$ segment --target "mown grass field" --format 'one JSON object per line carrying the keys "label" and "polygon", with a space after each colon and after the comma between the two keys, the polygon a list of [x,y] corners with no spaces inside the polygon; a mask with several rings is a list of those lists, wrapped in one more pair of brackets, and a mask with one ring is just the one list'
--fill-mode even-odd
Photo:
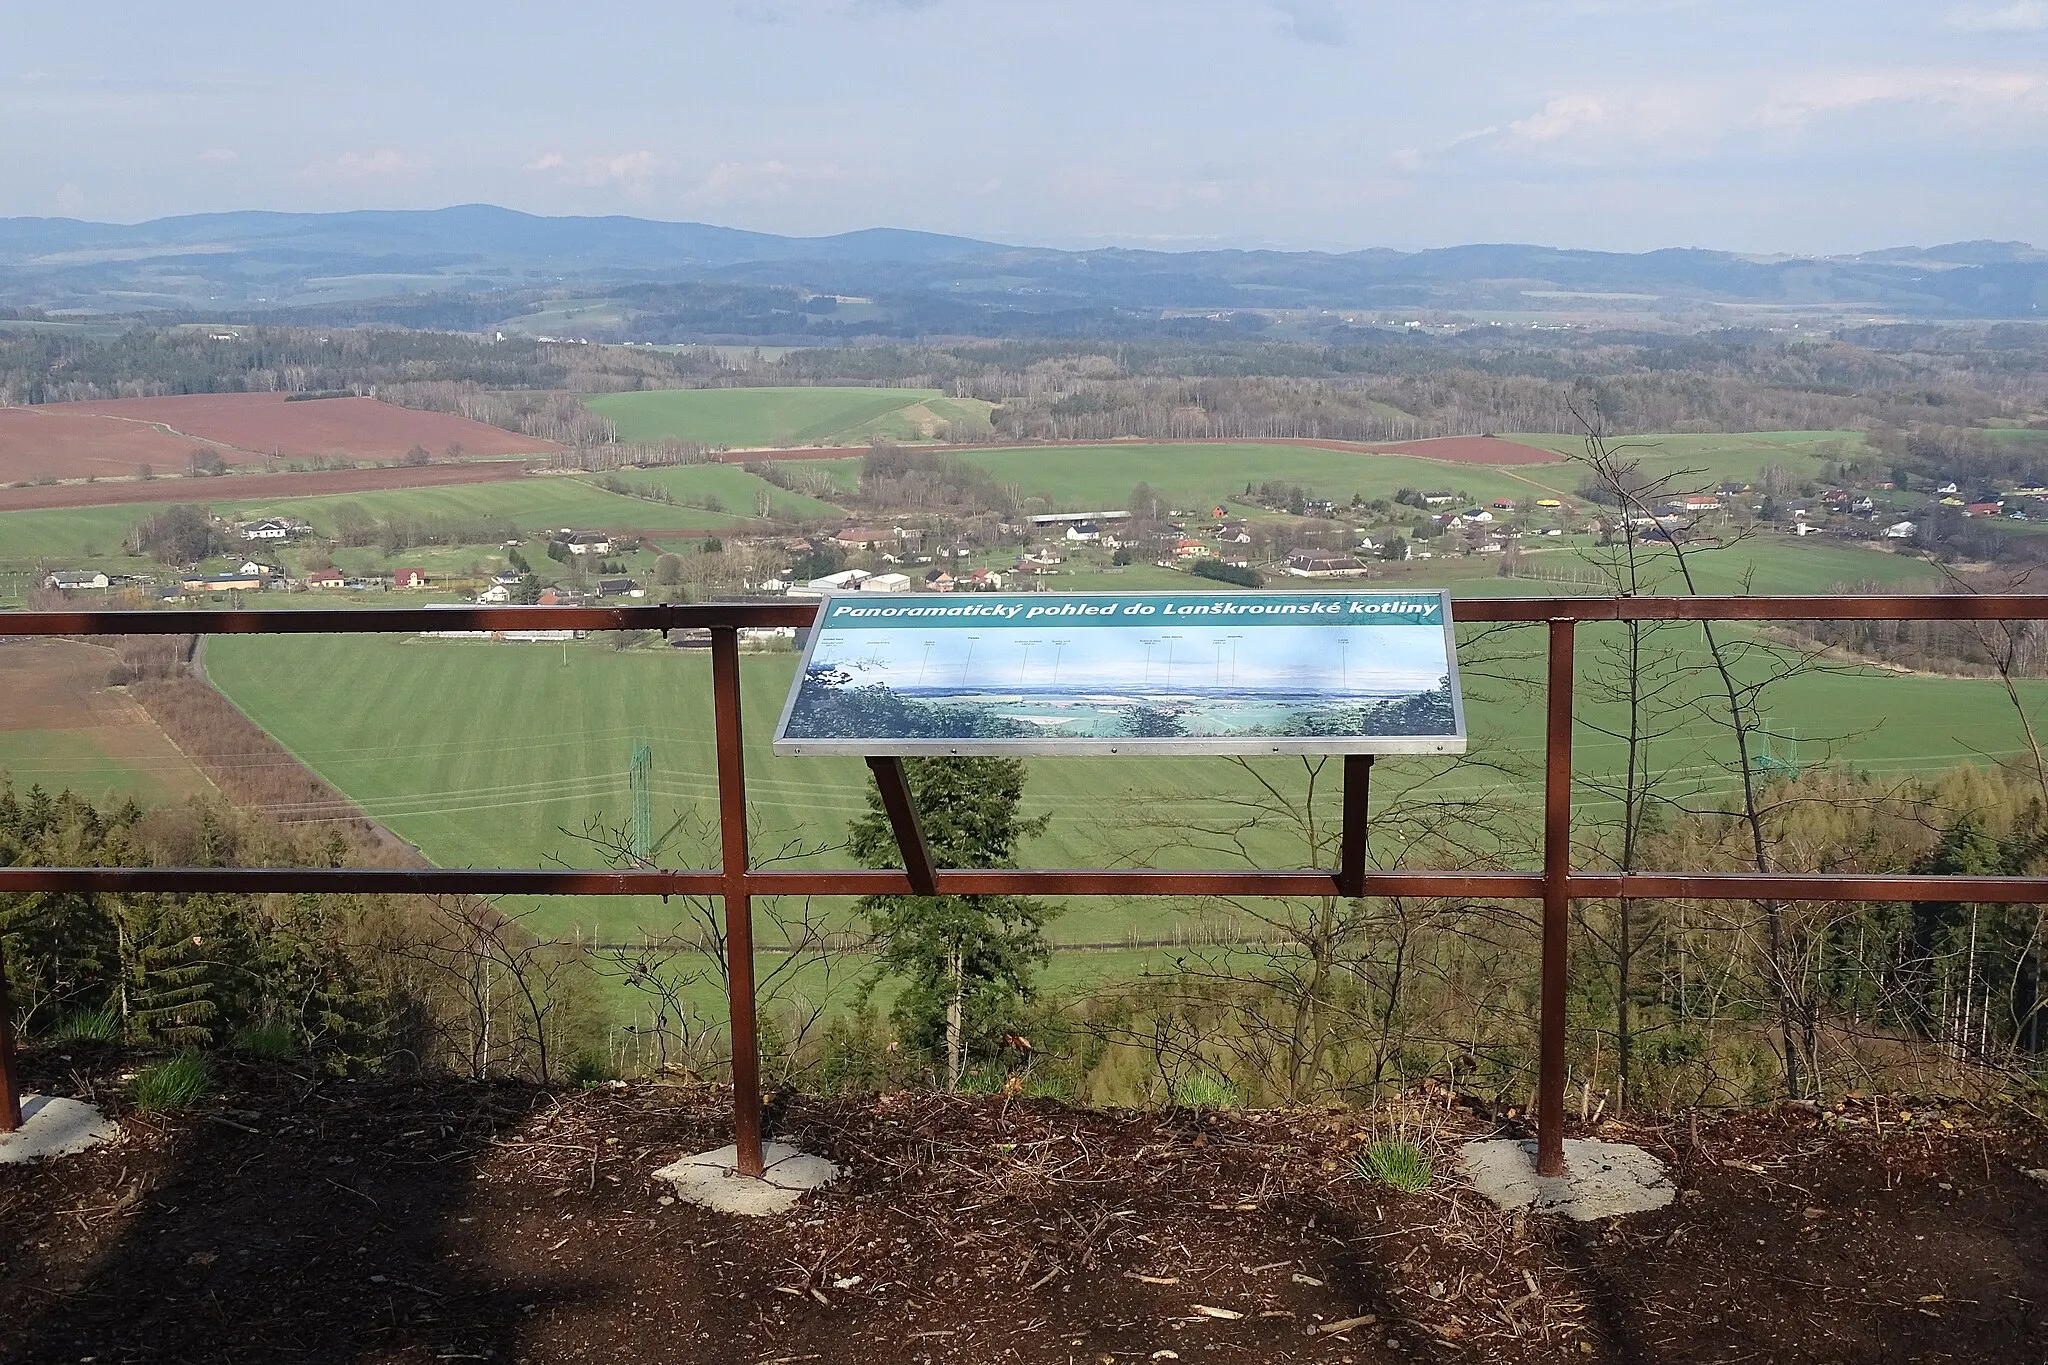
{"label": "mown grass field", "polygon": [[[596,850],[575,836],[589,825],[627,822],[627,755],[645,739],[656,755],[657,824],[690,810],[708,814],[713,793],[707,659],[676,649],[614,652],[593,641],[566,648],[375,638],[221,637],[207,649],[210,676],[259,723],[378,818],[445,865],[598,864]],[[1796,678],[1775,686],[1765,710],[1780,741],[1797,740],[1799,762],[1845,761],[1874,772],[1908,775],[2017,755],[2024,742],[2009,705],[1996,684],[1855,668]],[[1075,759],[1036,761],[1029,788],[1030,808],[1051,818],[1047,832],[1025,851],[1028,863],[1055,866],[1132,860],[1178,866],[1214,861],[1168,844],[1176,824],[1226,813],[1217,793],[1233,782],[1223,759]],[[1485,797],[1503,811],[1531,810],[1540,758],[1540,638],[1535,630],[1493,631],[1462,654],[1474,746],[1469,761],[1384,760],[1375,798]],[[868,776],[854,760],[774,759],[765,745],[794,669],[793,655],[758,655],[746,660],[750,786],[764,850],[794,837],[831,845],[864,804]],[[1169,905],[1083,902],[1060,921],[1061,939],[1095,943],[1166,934],[1182,911]],[[1732,750],[1708,719],[1660,745],[1657,761],[1678,785],[1723,790]],[[542,920],[564,931],[576,925],[612,941],[670,923],[653,905],[543,905]],[[1594,731],[1614,718],[1588,699],[1576,753],[1582,775],[1597,776],[1620,763],[1620,745]],[[1301,854],[1276,828],[1257,835],[1253,848],[1272,866],[1300,865]],[[1583,629],[1583,666],[1597,668],[1603,628]],[[2028,706],[2048,704],[2048,684],[2025,684]],[[1264,765],[1291,782],[1299,766],[1278,759]],[[1581,792],[1597,816],[1597,792]],[[1511,816],[1502,837],[1520,837]]]}
{"label": "mown grass field", "polygon": [[600,395],[586,401],[591,410],[614,420],[621,440],[631,442],[679,440],[742,448],[859,443],[877,437],[905,440],[931,439],[940,423],[959,422],[987,426],[988,403],[947,398],[937,389],[796,387],[640,391]]}

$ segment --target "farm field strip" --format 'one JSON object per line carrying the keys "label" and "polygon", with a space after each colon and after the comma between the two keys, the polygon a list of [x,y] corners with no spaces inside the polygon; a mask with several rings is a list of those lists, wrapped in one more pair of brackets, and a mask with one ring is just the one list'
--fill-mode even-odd
{"label": "farm field strip", "polygon": [[621,440],[632,442],[682,440],[722,446],[766,448],[782,445],[816,444],[910,406],[945,397],[938,389],[820,387],[651,390],[598,395],[586,399],[587,408],[615,422]]}

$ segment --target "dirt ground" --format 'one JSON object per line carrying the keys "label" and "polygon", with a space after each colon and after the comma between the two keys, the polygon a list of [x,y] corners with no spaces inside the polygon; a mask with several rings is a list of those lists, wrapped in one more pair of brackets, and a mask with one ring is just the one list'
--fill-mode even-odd
{"label": "dirt ground", "polygon": [[[213,785],[127,692],[105,686],[109,672],[120,660],[113,649],[69,638],[0,638],[0,693],[9,699],[0,710],[0,731],[75,731],[116,764],[143,774],[170,798],[213,793]],[[54,790],[66,784],[62,774],[12,773],[19,787],[37,781]]]}
{"label": "dirt ground", "polygon": [[[1651,1148],[1673,1166],[1683,1194],[1671,1208],[1600,1226],[1505,1215],[1479,1203],[1448,1170],[1454,1141],[1513,1128],[1430,1102],[1410,1115],[1438,1159],[1433,1187],[1406,1197],[1359,1181],[1351,1165],[1367,1117],[1342,1111],[1206,1116],[1071,1111],[1046,1102],[919,1095],[784,1102],[770,1131],[844,1164],[849,1174],[786,1218],[755,1223],[667,1202],[654,1168],[725,1140],[724,1096],[709,1087],[635,1082],[553,1094],[509,1085],[336,1079],[254,1068],[233,1075],[206,1111],[170,1120],[122,1112],[119,1143],[54,1165],[0,1168],[0,1360],[11,1362],[749,1362],[963,1362],[1812,1361],[2040,1361],[2048,1351],[2048,1189],[2021,1172],[2048,1162],[2040,1129],[1964,1111],[1857,1105],[1839,1120],[1791,1109],[1602,1131]],[[31,1081],[119,1107],[116,1080],[125,1058],[71,1047],[28,1054]]]}
{"label": "dirt ground", "polygon": [[276,499],[505,481],[525,476],[525,467],[515,460],[406,467],[396,466],[300,473],[260,474],[231,474],[200,479],[175,478],[0,488],[0,511],[166,502],[210,503],[252,499]]}
{"label": "dirt ground", "polygon": [[93,414],[112,423],[147,423],[186,436],[259,455],[301,458],[339,454],[360,459],[397,459],[417,444],[441,459],[452,444],[471,457],[517,455],[560,450],[554,443],[449,414],[400,407],[364,396],[293,401],[285,393],[223,393],[91,401],[48,406],[57,410]]}

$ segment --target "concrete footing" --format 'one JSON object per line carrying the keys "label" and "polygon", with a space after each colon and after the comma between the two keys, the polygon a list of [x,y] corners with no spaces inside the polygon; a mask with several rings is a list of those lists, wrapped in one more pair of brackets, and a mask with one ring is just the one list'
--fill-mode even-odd
{"label": "concrete footing", "polygon": [[1581,1222],[1658,1209],[1671,1203],[1677,1192],[1659,1160],[1635,1145],[1569,1138],[1563,1142],[1566,1176],[1548,1179],[1535,1173],[1535,1142],[1506,1139],[1468,1142],[1460,1150],[1460,1160],[1476,1191],[1504,1210],[1527,1208],[1540,1212],[1555,1212]]}
{"label": "concrete footing", "polygon": [[51,1096],[23,1095],[21,1102],[23,1125],[13,1133],[0,1134],[0,1164],[16,1164],[79,1153],[119,1135],[119,1126],[106,1119],[96,1107],[81,1101]]}
{"label": "concrete footing", "polygon": [[737,1174],[737,1148],[730,1145],[708,1152],[685,1157],[655,1172],[656,1177],[672,1183],[678,1198],[717,1211],[749,1216],[769,1216],[789,1212],[805,1192],[825,1186],[843,1173],[839,1167],[824,1158],[806,1154],[784,1144],[769,1142],[762,1147],[766,1171],[759,1180]]}

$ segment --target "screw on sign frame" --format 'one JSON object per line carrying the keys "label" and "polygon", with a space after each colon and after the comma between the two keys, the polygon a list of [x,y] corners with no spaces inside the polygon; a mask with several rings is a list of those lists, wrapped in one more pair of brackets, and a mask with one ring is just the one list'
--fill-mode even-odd
{"label": "screw on sign frame", "polygon": [[[1346,756],[1344,808],[1347,838],[1336,870],[1165,871],[1137,869],[937,870],[912,841],[906,870],[760,871],[748,863],[737,634],[740,628],[811,626],[818,607],[808,602],[611,607],[185,612],[146,611],[9,613],[9,635],[414,633],[429,630],[710,630],[722,856],[716,871],[353,868],[0,868],[0,892],[264,892],[579,895],[713,895],[722,897],[729,941],[729,1008],[734,1049],[734,1127],[741,1172],[761,1173],[761,1108],[750,908],[754,895],[984,894],[1073,895],[1459,896],[1542,901],[1543,921],[1537,1113],[1539,1172],[1563,1175],[1566,933],[1574,899],[1654,898],[2035,903],[2048,900],[2048,877],[1880,876],[1791,873],[1581,872],[1569,865],[1574,626],[1579,621],[2048,620],[2048,594],[1926,596],[1533,598],[1460,601],[1462,622],[1548,624],[1549,635],[1542,872],[1366,871],[1362,833],[1370,756]],[[0,1133],[19,1125],[18,1091],[4,978],[0,973]],[[876,772],[885,803],[914,817],[907,786],[884,759]]]}

